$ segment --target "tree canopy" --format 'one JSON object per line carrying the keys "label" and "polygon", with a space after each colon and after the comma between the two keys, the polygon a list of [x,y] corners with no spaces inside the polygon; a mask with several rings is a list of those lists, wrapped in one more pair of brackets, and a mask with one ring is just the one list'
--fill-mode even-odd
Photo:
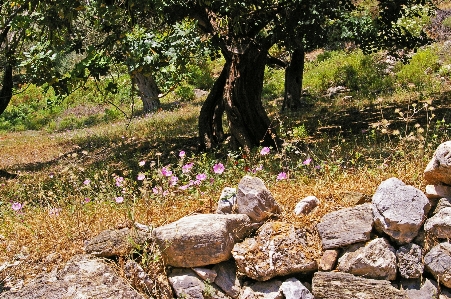
{"label": "tree canopy", "polygon": [[[107,73],[113,63],[124,63],[131,74],[143,73],[152,78],[159,76],[169,85],[176,81],[174,74],[180,74],[193,53],[202,52],[203,41],[208,41],[213,48],[221,52],[225,59],[224,67],[203,106],[199,118],[199,144],[202,149],[218,146],[224,139],[222,116],[226,113],[233,146],[247,149],[260,145],[277,147],[281,145],[276,128],[267,115],[261,99],[265,66],[270,62],[269,51],[272,46],[277,45],[291,53],[292,60],[287,67],[286,90],[291,87],[290,96],[299,97],[302,80],[304,53],[336,42],[353,41],[368,52],[382,48],[393,49],[418,46],[427,42],[425,33],[405,23],[409,18],[421,16],[429,0],[382,0],[378,1],[336,0],[189,0],[185,1],[163,0],[101,0],[97,1],[1,1],[1,23],[0,40],[2,52],[0,60],[3,71],[3,81],[0,102],[0,114],[5,109],[11,97],[13,83],[12,68],[21,65],[28,75],[28,79],[37,83],[50,85],[59,93],[69,93],[77,80],[92,77],[99,79]],[[82,53],[79,60],[69,71],[58,66],[58,62],[71,52]]]}

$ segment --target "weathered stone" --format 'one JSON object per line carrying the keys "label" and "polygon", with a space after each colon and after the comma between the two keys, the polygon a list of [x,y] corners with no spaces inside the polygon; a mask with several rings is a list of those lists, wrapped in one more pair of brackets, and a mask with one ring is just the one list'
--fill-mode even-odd
{"label": "weathered stone", "polygon": [[451,208],[451,198],[440,198],[437,203],[434,212],[434,214],[436,214],[442,210],[442,209],[447,208]]}
{"label": "weathered stone", "polygon": [[244,176],[239,183],[237,197],[237,213],[248,215],[253,222],[260,222],[268,219],[271,215],[279,212],[279,207],[274,198],[261,179],[256,177]]}
{"label": "weathered stone", "polygon": [[430,272],[437,280],[441,284],[447,287],[451,287],[451,244],[447,243],[440,243],[432,248],[429,252],[425,255],[424,260],[426,270]]}
{"label": "weathered stone", "polygon": [[166,275],[162,270],[158,271],[151,271],[147,274],[143,269],[138,263],[133,260],[128,260],[124,268],[125,277],[126,277],[133,287],[141,292],[160,299],[172,299],[173,297],[172,290]]}
{"label": "weathered stone", "polygon": [[329,271],[333,270],[336,264],[338,255],[339,254],[339,250],[335,249],[330,249],[324,251],[319,263],[318,268],[321,271]]}
{"label": "weathered stone", "polygon": [[355,243],[369,240],[371,231],[373,226],[373,213],[371,204],[364,204],[355,207],[343,209],[333,212],[327,214],[322,218],[321,222],[317,224],[317,229],[322,240],[323,248],[326,249],[332,249],[346,246]]}
{"label": "weathered stone", "polygon": [[390,178],[380,184],[372,198],[374,219],[375,219],[375,228],[380,232],[386,233],[393,240],[398,244],[404,244],[409,243],[414,239],[423,223],[430,208],[430,204],[428,198],[419,190],[411,186],[406,185],[400,180],[396,178]]}
{"label": "weathered stone", "polygon": [[197,276],[193,270],[184,268],[176,268],[170,273],[168,277],[169,281],[173,288],[177,298],[193,299],[222,298],[226,299],[228,297],[212,284],[206,283]]}
{"label": "weathered stone", "polygon": [[313,209],[317,207],[320,203],[319,199],[314,196],[308,196],[300,201],[295,207],[294,213],[298,216],[304,216],[310,213]]}
{"label": "weathered stone", "polygon": [[235,263],[231,258],[231,260],[224,262],[218,264],[214,266],[213,270],[217,271],[217,276],[215,280],[215,284],[220,288],[228,295],[233,298],[238,298],[241,291],[241,284],[237,276],[237,268]]}
{"label": "weathered stone", "polygon": [[84,246],[85,252],[100,257],[105,257],[122,256],[126,255],[137,245],[142,245],[151,238],[151,234],[135,229],[124,228],[117,230],[105,230],[95,237],[85,242]]}
{"label": "weathered stone", "polygon": [[449,289],[442,287],[441,286],[440,291],[439,299],[451,299],[451,291]]}
{"label": "weathered stone", "polygon": [[431,280],[427,279],[421,288],[422,289],[416,290],[408,290],[406,291],[408,299],[438,299],[439,292],[437,287]]}
{"label": "weathered stone", "polygon": [[436,214],[432,217],[426,220],[424,227],[424,231],[435,236],[438,238],[451,238],[451,208],[443,208]]}
{"label": "weathered stone", "polygon": [[338,272],[315,272],[312,283],[312,292],[315,299],[395,299],[406,299],[406,292],[398,289],[392,286],[388,280],[377,280],[358,277],[348,273]]}
{"label": "weathered stone", "polygon": [[272,281],[261,282],[257,282],[249,286],[243,287],[243,290],[238,299],[283,299],[283,295],[281,294],[280,289],[282,282],[278,280],[270,280]]}
{"label": "weathered stone", "polygon": [[398,268],[401,276],[407,279],[414,278],[418,278],[423,274],[424,266],[422,260],[422,251],[421,247],[413,243],[409,243],[409,244],[402,246],[396,251],[396,255],[398,262]]}
{"label": "weathered stone", "polygon": [[167,265],[178,267],[199,267],[218,263],[227,260],[232,257],[231,251],[235,243],[249,234],[254,228],[248,216],[241,214],[230,214],[226,215],[214,214],[202,214],[184,217],[175,222],[154,229],[155,239],[157,243],[162,251],[162,255]]}
{"label": "weathered stone", "polygon": [[221,214],[231,214],[233,211],[234,207],[236,207],[236,196],[237,192],[236,188],[225,187],[222,191],[220,197],[218,201],[218,206],[216,212],[216,213]]}
{"label": "weathered stone", "polygon": [[300,281],[295,278],[290,278],[285,281],[281,285],[280,289],[285,297],[285,299],[314,299],[313,295],[311,293]]}
{"label": "weathered stone", "polygon": [[202,279],[211,283],[213,283],[215,280],[217,276],[217,272],[215,270],[206,268],[196,267],[191,269]]}
{"label": "weathered stone", "polygon": [[429,184],[436,185],[444,184],[451,185],[451,141],[447,141],[439,145],[434,154],[431,160],[424,171],[424,177],[425,181]]}
{"label": "weathered stone", "polygon": [[144,299],[144,297],[135,290],[131,288],[127,282],[122,278],[108,265],[103,261],[91,255],[77,255],[70,260],[61,271],[52,275],[45,274],[38,277],[27,284],[17,292],[5,292],[0,294],[0,298],[5,299],[15,298],[28,299],[52,299],[75,298],[117,299],[127,298],[138,299]]}
{"label": "weathered stone", "polygon": [[451,186],[443,185],[427,185],[425,190],[425,195],[430,199],[447,198],[451,198]]}
{"label": "weathered stone", "polygon": [[258,235],[254,238],[249,238],[242,242],[235,245],[232,252],[238,268],[240,272],[253,279],[261,281],[266,281],[276,276],[280,276],[297,273],[304,273],[311,272],[317,269],[317,264],[313,256],[309,255],[309,245],[308,235],[301,230],[287,223],[279,222],[266,222],[259,230]]}
{"label": "weathered stone", "polygon": [[395,250],[385,238],[377,238],[366,244],[361,243],[352,245],[348,248],[345,251],[338,261],[338,265],[337,269],[340,271],[345,272],[364,277],[378,279],[395,280],[397,272]]}

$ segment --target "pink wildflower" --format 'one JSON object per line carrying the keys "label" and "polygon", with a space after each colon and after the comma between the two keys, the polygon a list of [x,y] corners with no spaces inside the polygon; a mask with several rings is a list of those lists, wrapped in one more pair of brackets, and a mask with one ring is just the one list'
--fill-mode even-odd
{"label": "pink wildflower", "polygon": [[282,172],[278,174],[277,179],[278,180],[282,180],[287,179],[287,174],[286,172]]}
{"label": "pink wildflower", "polygon": [[168,177],[172,175],[172,171],[170,170],[166,167],[162,167],[161,172],[162,175],[166,177]]}
{"label": "pink wildflower", "polygon": [[121,196],[115,198],[116,203],[122,203],[124,200],[125,199]]}
{"label": "pink wildflower", "polygon": [[137,177],[137,180],[141,181],[145,179],[145,174],[141,173],[139,173]]}
{"label": "pink wildflower", "polygon": [[124,180],[124,178],[122,177],[116,177],[116,185],[117,187],[121,187]]}
{"label": "pink wildflower", "polygon": [[186,154],[185,151],[184,152],[183,150],[179,152],[179,156],[180,158],[184,158]]}
{"label": "pink wildflower", "polygon": [[224,172],[225,168],[223,164],[221,163],[217,163],[219,164],[215,164],[213,167],[214,173],[218,174],[222,174]]}
{"label": "pink wildflower", "polygon": [[182,166],[182,171],[183,173],[187,173],[190,172],[190,171],[192,168],[194,164],[192,163],[188,163]]}
{"label": "pink wildflower", "polygon": [[91,181],[88,179],[87,179],[82,183],[85,185],[89,185]]}
{"label": "pink wildflower", "polygon": [[200,181],[202,181],[206,179],[207,177],[205,173],[201,173],[201,174],[196,175],[196,179]]}
{"label": "pink wildflower", "polygon": [[266,155],[270,153],[270,148],[268,147],[263,147],[260,152],[261,155]]}
{"label": "pink wildflower", "polygon": [[140,167],[144,166],[146,162],[145,161],[141,161],[138,163]]}
{"label": "pink wildflower", "polygon": [[172,176],[170,179],[170,184],[171,186],[175,186],[176,185],[178,181],[178,177],[176,176]]}
{"label": "pink wildflower", "polygon": [[304,161],[303,162],[304,165],[309,165],[311,163],[312,159],[310,158],[309,158]]}
{"label": "pink wildflower", "polygon": [[12,210],[16,211],[16,212],[21,210],[22,208],[23,207],[21,203],[17,202],[13,202],[11,206]]}

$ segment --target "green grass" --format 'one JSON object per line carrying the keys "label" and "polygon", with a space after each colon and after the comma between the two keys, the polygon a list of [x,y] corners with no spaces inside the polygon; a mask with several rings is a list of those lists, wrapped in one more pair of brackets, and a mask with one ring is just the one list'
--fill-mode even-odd
{"label": "green grass", "polygon": [[[407,65],[398,65],[390,78],[368,83],[379,72],[380,54],[366,57],[361,52],[326,52],[306,67],[305,82],[314,96],[314,106],[304,111],[280,113],[278,103],[282,92],[283,72],[268,69],[265,79],[265,104],[285,141],[283,149],[271,149],[268,155],[262,155],[260,147],[248,153],[230,151],[225,147],[210,153],[197,153],[197,119],[203,99],[181,101],[173,93],[164,99],[161,110],[149,115],[139,115],[129,120],[106,102],[113,102],[127,112],[131,111],[126,84],[119,95],[105,100],[94,86],[69,98],[61,105],[50,108],[42,104],[48,96],[35,87],[30,87],[15,98],[13,104],[1,118],[2,123],[14,121],[13,110],[25,111],[14,125],[6,126],[0,138],[2,157],[0,168],[19,174],[18,178],[0,183],[0,262],[11,261],[16,253],[27,250],[28,262],[0,274],[25,277],[64,262],[74,254],[82,252],[82,242],[105,229],[116,227],[131,220],[157,226],[195,212],[206,213],[213,212],[222,187],[235,186],[244,175],[255,175],[262,178],[283,208],[281,219],[302,227],[313,227],[324,214],[353,204],[343,200],[343,191],[357,191],[371,197],[381,181],[394,176],[423,190],[422,173],[437,146],[451,136],[451,116],[448,108],[451,94],[448,79],[442,81],[436,53],[441,50],[433,47],[422,49]],[[322,206],[308,217],[293,218],[292,211],[299,199],[313,194],[321,200]],[[322,98],[322,93],[329,87],[339,83],[351,89],[352,100]],[[58,261],[46,261],[44,257],[53,252],[60,254]],[[215,173],[213,167],[221,162],[225,169],[223,173]],[[33,129],[31,123],[39,123],[38,119],[44,119],[46,123]],[[432,65],[431,74],[416,76]],[[23,205],[17,212],[12,209],[14,202]],[[278,180],[279,173],[287,173],[287,179]],[[386,79],[388,87],[378,88]],[[212,64],[212,70],[221,68]],[[190,171],[185,170],[192,163]]]}

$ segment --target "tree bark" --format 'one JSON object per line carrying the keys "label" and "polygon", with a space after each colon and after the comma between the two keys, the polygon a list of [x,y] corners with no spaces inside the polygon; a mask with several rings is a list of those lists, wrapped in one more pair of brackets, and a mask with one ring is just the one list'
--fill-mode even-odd
{"label": "tree bark", "polygon": [[230,69],[225,83],[224,94],[225,109],[227,116],[232,137],[232,146],[239,147],[248,150],[253,147],[260,145],[277,147],[280,143],[275,131],[265,111],[261,100],[261,96],[263,85],[263,79],[268,49],[260,49],[252,43],[246,46],[244,51],[229,52],[226,58],[230,61]]}
{"label": "tree bark", "polygon": [[150,74],[144,74],[144,73],[135,71],[131,75],[132,81],[138,88],[139,95],[143,103],[143,112],[146,113],[157,110],[160,106],[160,102],[159,97],[160,91],[152,75]]}
{"label": "tree bark", "polygon": [[10,65],[6,65],[3,72],[3,77],[2,88],[0,91],[0,115],[4,112],[8,105],[12,97],[13,91],[13,83],[12,66]]}
{"label": "tree bark", "polygon": [[284,99],[282,107],[282,112],[286,108],[292,110],[296,110],[306,105],[301,101],[302,84],[303,80],[304,62],[305,53],[303,48],[296,48],[292,54],[291,60],[285,71],[285,90]]}
{"label": "tree bark", "polygon": [[224,89],[228,72],[229,72],[229,65],[226,62],[220,75],[215,82],[207,98],[203,104],[200,113],[198,121],[199,141],[199,150],[208,150],[217,147],[224,139],[224,135],[222,119],[224,111],[224,103],[223,99]]}

